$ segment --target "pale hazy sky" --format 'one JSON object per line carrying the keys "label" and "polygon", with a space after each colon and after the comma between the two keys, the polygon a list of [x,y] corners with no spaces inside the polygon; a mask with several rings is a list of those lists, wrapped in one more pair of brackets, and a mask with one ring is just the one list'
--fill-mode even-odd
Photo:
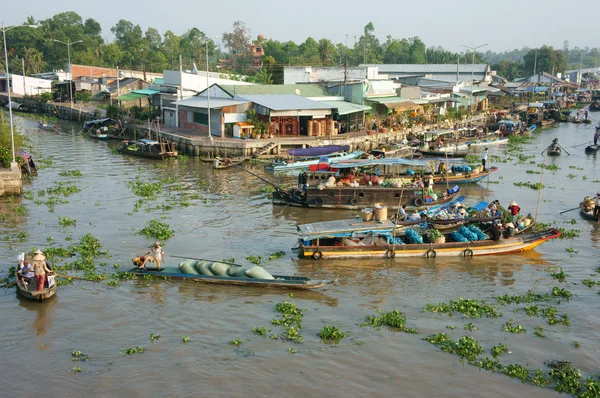
{"label": "pale hazy sky", "polygon": [[596,24],[600,13],[600,4],[593,1],[575,2],[552,0],[506,0],[500,1],[446,0],[410,1],[394,0],[367,1],[349,0],[308,0],[300,1],[272,0],[227,0],[221,1],[191,0],[168,1],[148,0],[144,1],[114,0],[95,2],[84,0],[29,0],[25,1],[11,1],[9,7],[4,7],[0,16],[0,22],[7,26],[21,23],[31,14],[36,20],[47,19],[60,12],[75,11],[84,19],[93,18],[101,24],[103,37],[110,42],[114,38],[110,30],[121,18],[141,26],[144,31],[149,27],[154,27],[162,34],[169,29],[180,35],[194,26],[211,36],[219,36],[232,30],[232,23],[237,20],[245,22],[253,38],[260,34],[282,42],[292,40],[299,44],[310,36],[317,40],[327,38],[336,43],[347,43],[350,48],[362,33],[367,22],[374,23],[376,36],[383,42],[388,34],[399,39],[419,36],[427,46],[441,46],[450,51],[464,51],[459,45],[476,46],[487,43],[480,51],[500,52],[526,46],[532,48],[547,44],[561,49],[565,40],[569,41],[570,47],[600,47],[600,30]]}

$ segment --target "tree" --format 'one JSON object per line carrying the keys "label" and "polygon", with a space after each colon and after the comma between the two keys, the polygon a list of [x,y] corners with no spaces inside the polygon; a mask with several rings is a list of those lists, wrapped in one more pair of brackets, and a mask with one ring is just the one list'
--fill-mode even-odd
{"label": "tree", "polygon": [[409,51],[410,45],[406,39],[401,40],[393,39],[389,34],[386,41],[383,46],[383,62],[387,64],[401,64],[408,63],[409,57]]}
{"label": "tree", "polygon": [[25,74],[30,75],[33,73],[40,73],[45,65],[45,63],[43,60],[43,54],[35,48],[25,48],[24,58],[25,64]]}
{"label": "tree", "polygon": [[[378,39],[374,34],[375,29],[373,23],[369,22],[364,28],[363,34],[355,45],[354,49],[355,54],[358,58],[362,57],[362,63],[379,63],[381,60],[381,47]],[[361,62],[357,60],[357,64]]]}
{"label": "tree", "polygon": [[237,72],[244,73],[250,63],[252,57],[250,45],[250,32],[246,27],[244,22],[240,21],[235,21],[233,24],[233,32],[229,33],[223,33],[223,40],[224,46],[230,51],[233,68]]}
{"label": "tree", "polygon": [[419,37],[414,37],[409,39],[410,46],[409,49],[409,63],[416,64],[423,64],[427,63],[426,56],[426,48],[425,44],[421,41]]}
{"label": "tree", "polygon": [[301,61],[301,64],[316,65],[320,64],[319,49],[319,43],[312,38],[313,37],[308,37],[298,48],[298,61]]}

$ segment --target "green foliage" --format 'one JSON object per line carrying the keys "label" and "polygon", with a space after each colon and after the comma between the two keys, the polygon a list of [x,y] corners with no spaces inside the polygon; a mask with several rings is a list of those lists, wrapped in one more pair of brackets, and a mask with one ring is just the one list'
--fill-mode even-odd
{"label": "green foliage", "polygon": [[230,341],[229,340],[229,344],[239,347],[243,342],[244,341],[240,338],[237,338]]}
{"label": "green foliage", "polygon": [[451,315],[456,312],[461,313],[470,318],[480,318],[484,317],[493,318],[497,318],[502,315],[497,312],[498,308],[494,306],[487,304],[485,300],[479,301],[475,299],[466,299],[460,298],[456,301],[450,300],[449,304],[441,303],[436,305],[432,304],[426,304],[424,308],[424,312],[428,312],[447,313]]}
{"label": "green foliage", "polygon": [[246,260],[255,265],[261,266],[262,260],[262,256],[256,256],[252,255],[246,257]]}
{"label": "green foliage", "polygon": [[188,342],[190,338],[189,336],[182,336],[182,343],[184,344],[188,343]]}
{"label": "green foliage", "polygon": [[510,364],[502,369],[500,372],[510,377],[516,378],[520,379],[523,383],[527,382],[529,378],[529,371],[521,365],[517,364]]}
{"label": "green foliage", "polygon": [[133,355],[137,353],[143,353],[144,349],[143,348],[138,346],[138,347],[124,349],[123,352],[126,355]]}
{"label": "green foliage", "polygon": [[253,333],[265,338],[267,337],[267,333],[270,332],[271,329],[267,328],[267,326],[255,326],[257,327],[253,327],[252,331]]}
{"label": "green foliage", "polygon": [[498,344],[498,345],[491,348],[491,350],[490,350],[493,357],[496,358],[504,353],[508,353],[508,348],[506,345],[502,344]]}
{"label": "green foliage", "polygon": [[270,261],[281,258],[285,257],[285,252],[283,251],[278,251],[273,253],[268,257],[269,261]]}
{"label": "green foliage", "polygon": [[156,340],[160,338],[161,336],[160,334],[156,334],[152,333],[151,332],[150,337],[151,342]]}
{"label": "green foliage", "polygon": [[[8,121],[6,118],[6,112],[0,112],[0,166],[8,168],[12,160],[12,143],[10,131],[10,126]],[[13,134],[15,151],[23,148],[25,144],[25,138],[18,129],[13,126]],[[15,159],[19,161],[20,157]]]}
{"label": "green foliage", "polygon": [[321,330],[318,335],[322,340],[329,342],[338,342],[342,339],[348,336],[346,333],[342,332],[339,328],[325,324]]}
{"label": "green foliage", "polygon": [[475,361],[477,357],[483,352],[483,348],[480,346],[478,341],[472,337],[468,336],[463,336],[455,342],[444,333],[439,333],[425,338],[423,339],[433,344],[439,346],[444,352],[453,353],[470,361]]}
{"label": "green foliage", "polygon": [[138,234],[144,235],[148,237],[153,238],[160,240],[166,240],[174,236],[174,231],[170,229],[169,225],[160,221],[156,219],[153,219],[146,223],[144,228],[138,231]]}
{"label": "green foliage", "polygon": [[512,319],[507,321],[503,327],[503,330],[514,334],[522,334],[526,333],[526,329],[522,328],[522,326],[517,324],[513,324],[513,323]]}
{"label": "green foliage", "polygon": [[60,226],[65,227],[71,226],[75,226],[76,224],[76,220],[74,219],[70,219],[69,217],[63,216],[59,216],[58,218]]}
{"label": "green foliage", "polygon": [[463,330],[474,331],[478,330],[478,327],[477,327],[471,323],[467,323],[469,324],[465,324],[463,328],[465,329]]}
{"label": "green foliage", "polygon": [[377,313],[381,316],[373,315],[369,315],[365,317],[366,322],[360,325],[363,327],[369,326],[378,329],[385,326],[390,327],[396,328],[406,333],[417,334],[421,332],[413,328],[409,328],[405,327],[406,319],[405,315],[396,309],[395,309],[390,312],[384,313],[380,310],[377,310]]}
{"label": "green foliage", "polygon": [[72,357],[72,361],[88,361],[89,358],[88,355],[84,354],[80,351],[74,351],[71,353]]}

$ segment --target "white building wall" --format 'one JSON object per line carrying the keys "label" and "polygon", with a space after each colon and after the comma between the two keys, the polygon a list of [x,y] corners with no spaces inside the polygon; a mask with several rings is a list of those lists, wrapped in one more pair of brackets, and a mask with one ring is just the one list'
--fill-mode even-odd
{"label": "white building wall", "polygon": [[24,77],[21,75],[11,74],[11,91],[16,94],[23,95],[37,95],[46,92],[51,92],[52,81],[43,79],[28,77]]}

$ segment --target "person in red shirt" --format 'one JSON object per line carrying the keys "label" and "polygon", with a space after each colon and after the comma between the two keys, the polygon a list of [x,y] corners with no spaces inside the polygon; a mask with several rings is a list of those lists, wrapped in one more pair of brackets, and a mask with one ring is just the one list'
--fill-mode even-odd
{"label": "person in red shirt", "polygon": [[516,217],[520,211],[520,208],[517,203],[513,201],[508,207],[508,211],[509,209],[511,212],[513,225],[514,223],[516,226]]}

